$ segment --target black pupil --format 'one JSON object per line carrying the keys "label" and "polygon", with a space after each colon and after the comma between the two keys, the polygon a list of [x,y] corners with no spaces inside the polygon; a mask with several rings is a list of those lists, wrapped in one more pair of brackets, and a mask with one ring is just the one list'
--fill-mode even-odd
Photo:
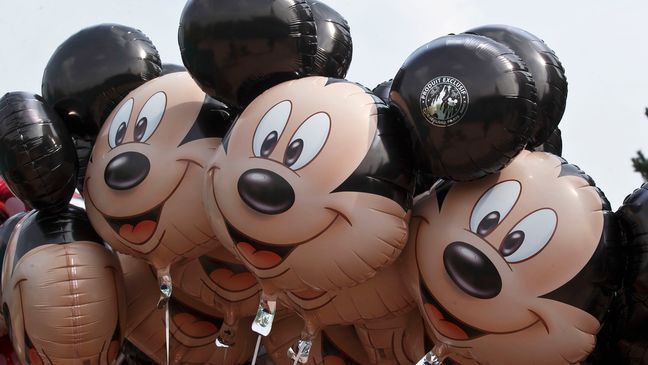
{"label": "black pupil", "polygon": [[298,139],[289,144],[284,157],[284,164],[287,166],[292,166],[299,158],[303,150],[303,146],[304,144],[302,139]]}
{"label": "black pupil", "polygon": [[139,142],[140,141],[141,141],[145,133],[147,126],[147,118],[145,117],[141,117],[137,122],[135,126],[134,135],[135,140]]}
{"label": "black pupil", "polygon": [[512,254],[518,250],[523,243],[525,238],[524,232],[519,230],[510,233],[505,237],[500,248],[500,253],[504,256],[508,256]]}
{"label": "black pupil", "polygon": [[499,222],[500,218],[500,213],[496,211],[493,211],[483,218],[479,224],[477,228],[477,234],[481,236],[485,236],[492,232]]}
{"label": "black pupil", "polygon": [[125,135],[127,127],[125,122],[122,122],[119,126],[117,131],[116,134],[115,141],[116,145],[120,145],[123,142]]}
{"label": "black pupil", "polygon": [[262,142],[261,150],[260,152],[262,157],[267,157],[271,154],[275,147],[278,141],[278,133],[275,131],[273,131],[267,135],[263,143]]}

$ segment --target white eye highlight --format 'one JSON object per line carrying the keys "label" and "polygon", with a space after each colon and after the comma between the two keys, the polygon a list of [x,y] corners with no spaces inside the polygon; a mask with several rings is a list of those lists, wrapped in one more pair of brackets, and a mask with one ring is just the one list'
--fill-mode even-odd
{"label": "white eye highlight", "polygon": [[134,130],[134,141],[139,142],[145,142],[150,138],[157,128],[163,116],[166,109],[166,96],[164,92],[159,92],[150,97],[149,99],[143,107],[138,116],[137,119]]}
{"label": "white eye highlight", "polygon": [[303,167],[313,160],[319,153],[323,147],[329,134],[330,128],[330,119],[327,113],[320,112],[308,118],[298,129],[293,136],[286,150],[284,157],[284,164],[294,170],[297,170]]}
{"label": "white eye highlight", "polygon": [[511,180],[498,183],[487,191],[479,200],[473,209],[470,220],[470,230],[475,233],[481,236],[486,236],[494,230],[510,212],[518,198],[521,191],[521,184],[517,181]]}
{"label": "white eye highlight", "polygon": [[557,225],[557,217],[555,212],[550,209],[541,209],[529,215],[519,222],[504,239],[500,247],[500,252],[504,257],[507,262],[512,263],[523,261],[535,255],[545,247],[553,235]]}
{"label": "white eye highlight", "polygon": [[115,115],[113,119],[110,123],[109,131],[108,136],[108,142],[111,148],[114,148],[122,143],[124,139],[132,110],[134,102],[132,98],[126,101],[120,108]]}
{"label": "white eye highlight", "polygon": [[253,140],[253,152],[256,157],[268,157],[273,151],[286,126],[291,113],[292,106],[291,102],[286,100],[279,103],[270,109],[263,117],[256,128]]}

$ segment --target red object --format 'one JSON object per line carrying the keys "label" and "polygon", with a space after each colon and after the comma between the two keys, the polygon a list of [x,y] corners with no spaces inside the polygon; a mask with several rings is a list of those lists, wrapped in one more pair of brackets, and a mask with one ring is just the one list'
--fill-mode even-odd
{"label": "red object", "polygon": [[8,336],[4,336],[0,338],[0,365],[21,365],[17,358],[14,352],[12,345]]}
{"label": "red object", "polygon": [[13,194],[9,189],[4,180],[0,179],[0,225],[7,219],[11,216],[20,212],[28,210],[27,209],[26,205],[13,195]]}

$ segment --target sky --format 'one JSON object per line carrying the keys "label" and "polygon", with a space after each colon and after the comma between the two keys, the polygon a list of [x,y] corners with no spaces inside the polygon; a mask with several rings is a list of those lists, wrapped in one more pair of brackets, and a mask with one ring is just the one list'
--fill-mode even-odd
{"label": "sky", "polygon": [[[648,2],[634,0],[592,1],[466,0],[443,1],[427,0],[323,0],[344,16],[350,23],[354,45],[354,58],[347,78],[371,88],[379,83],[394,77],[400,66],[415,49],[436,38],[486,24],[507,24],[522,28],[543,39],[557,54],[565,68],[569,84],[569,92],[566,111],[560,125],[563,135],[563,157],[588,173],[605,193],[616,210],[626,196],[642,184],[641,176],[633,171],[630,159],[640,149],[648,150],[648,119],[644,115],[644,109],[648,104],[648,73],[644,68],[648,63]],[[161,55],[163,62],[181,64],[177,40],[178,23],[185,1],[179,0],[96,1],[78,0],[0,0],[0,95],[10,91],[27,91],[39,94],[43,70],[56,47],[71,35],[86,27],[103,23],[118,23],[140,29],[151,38]]]}

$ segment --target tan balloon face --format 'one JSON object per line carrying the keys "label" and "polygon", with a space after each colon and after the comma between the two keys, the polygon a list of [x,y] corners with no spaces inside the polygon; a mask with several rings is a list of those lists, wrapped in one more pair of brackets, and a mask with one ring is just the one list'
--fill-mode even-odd
{"label": "tan balloon face", "polygon": [[[160,268],[184,258],[196,257],[218,245],[205,215],[201,197],[202,176],[208,159],[220,144],[220,138],[206,135],[198,122],[206,97],[187,73],[173,73],[150,81],[128,95],[109,116],[96,140],[86,173],[84,195],[89,216],[100,235],[117,250],[145,259],[154,266]],[[215,124],[223,121],[213,120]]]}
{"label": "tan balloon face", "polygon": [[381,267],[392,262],[402,249],[407,235],[406,224],[409,215],[397,202],[385,197],[369,193],[335,190],[356,170],[368,153],[377,131],[376,104],[373,98],[357,85],[345,82],[328,84],[328,78],[310,77],[278,85],[263,94],[247,107],[231,130],[225,146],[218,151],[207,176],[205,198],[213,228],[229,250],[237,254],[263,284],[290,290],[326,289],[348,287],[368,279]]}
{"label": "tan balloon face", "polygon": [[[408,263],[417,270],[410,270],[409,278],[421,286],[412,288],[418,295],[419,306],[429,328],[436,338],[452,347],[467,358],[477,359],[479,363],[491,361],[506,363],[538,361],[554,364],[541,352],[550,351],[548,337],[561,343],[575,353],[562,353],[567,358],[585,356],[590,350],[600,323],[592,315],[575,307],[543,297],[566,284],[580,272],[594,255],[602,235],[604,221],[601,198],[588,182],[577,176],[561,176],[561,161],[549,154],[522,152],[510,165],[499,173],[473,182],[454,184],[446,194],[432,193],[417,202],[411,226],[411,245],[408,249]],[[525,341],[532,348],[515,348],[514,344]],[[575,335],[567,336],[571,330]]]}

